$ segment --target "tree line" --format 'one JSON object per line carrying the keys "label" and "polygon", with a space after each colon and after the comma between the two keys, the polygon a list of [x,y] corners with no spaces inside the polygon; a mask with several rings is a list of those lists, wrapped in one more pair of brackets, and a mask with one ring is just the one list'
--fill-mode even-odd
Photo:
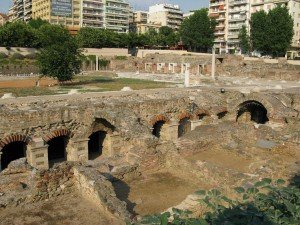
{"label": "tree line", "polygon": [[[121,34],[108,30],[85,27],[81,28],[75,38],[74,38],[79,47],[88,48],[119,47],[126,47],[130,48],[147,46],[152,47],[165,47],[176,46],[181,41],[189,49],[195,51],[206,51],[213,46],[214,34],[216,23],[214,19],[209,18],[207,9],[201,9],[203,10],[196,11],[194,15],[184,20],[178,32],[167,26],[161,27],[158,31],[151,29],[144,34],[138,34],[134,32]],[[42,48],[48,44],[47,35],[50,31],[55,33],[56,29],[60,30],[59,25],[52,25],[47,22],[40,19],[33,19],[29,23],[19,22],[8,23],[1,27],[0,28],[0,46],[9,47],[23,47]],[[60,40],[59,36],[58,39],[51,39],[55,42]]]}
{"label": "tree line", "polygon": [[239,33],[240,45],[242,53],[247,54],[252,51],[256,50],[261,52],[264,55],[269,55],[275,57],[284,56],[287,50],[290,48],[292,41],[294,33],[293,27],[294,25],[293,19],[288,10],[287,7],[278,5],[277,7],[271,10],[267,13],[264,11],[260,11],[252,14],[250,22],[250,35],[248,34],[246,26],[242,27]]}

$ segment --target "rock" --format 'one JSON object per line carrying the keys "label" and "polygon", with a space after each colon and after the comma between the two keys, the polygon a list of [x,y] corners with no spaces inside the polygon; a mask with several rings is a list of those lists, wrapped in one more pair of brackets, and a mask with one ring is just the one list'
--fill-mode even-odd
{"label": "rock", "polygon": [[68,95],[79,94],[78,90],[76,89],[71,89],[68,93]]}
{"label": "rock", "polygon": [[15,96],[11,93],[6,93],[0,98],[2,99],[15,98]]}
{"label": "rock", "polygon": [[129,87],[124,87],[120,90],[123,91],[134,91]]}

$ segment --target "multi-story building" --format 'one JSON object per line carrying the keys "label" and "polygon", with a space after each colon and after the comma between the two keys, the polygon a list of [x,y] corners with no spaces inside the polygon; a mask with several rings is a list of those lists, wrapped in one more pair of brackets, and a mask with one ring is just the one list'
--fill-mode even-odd
{"label": "multi-story building", "polygon": [[104,8],[105,2],[102,0],[82,0],[81,8],[82,7],[80,18],[80,26],[83,27],[102,28],[104,28],[104,14],[105,16]]}
{"label": "multi-story building", "polygon": [[81,16],[81,6],[82,2],[79,0],[32,0],[32,18],[35,19],[40,18],[47,21],[52,24],[58,24],[65,25],[72,32],[70,33],[75,33],[79,30],[80,26]]}
{"label": "multi-story building", "polygon": [[32,0],[13,0],[13,5],[9,10],[9,21],[25,21],[25,22],[29,21],[32,17]]}
{"label": "multi-story building", "polygon": [[115,31],[121,33],[127,33],[129,30],[129,26],[130,8],[129,4],[127,0],[104,0],[105,4],[104,5],[104,10],[105,14],[104,19],[104,28]]}
{"label": "multi-story building", "polygon": [[19,20],[28,21],[32,18],[35,19],[40,18],[49,22],[52,24],[61,24],[67,26],[70,31],[75,34],[81,27],[88,27],[108,29],[121,33],[129,32],[129,22],[130,18],[133,19],[130,15],[130,8],[127,0],[14,0],[13,5],[10,9],[9,16],[10,21],[14,21]]}
{"label": "multi-story building", "polygon": [[8,15],[1,13],[0,14],[0,26],[3,26],[8,20]]}
{"label": "multi-story building", "polygon": [[216,52],[222,54],[220,53],[225,53],[228,51],[227,47],[228,19],[228,0],[210,0],[209,15],[210,17],[215,18],[217,23],[215,33],[215,42],[214,40]]}
{"label": "multi-story building", "polygon": [[292,48],[300,49],[300,0],[251,0],[251,14],[261,10],[263,10],[267,12],[270,10],[275,8],[278,4],[283,5],[284,5],[288,8],[289,12],[292,17],[294,21],[294,36],[292,42]]}
{"label": "multi-story building", "polygon": [[147,23],[148,17],[148,12],[144,11],[135,11],[133,17],[133,22],[136,23],[143,23],[143,24]]}
{"label": "multi-story building", "polygon": [[157,4],[149,7],[149,12],[148,23],[153,23],[160,24],[163,26],[167,26],[172,28],[176,30],[178,30],[183,20],[183,13],[178,5],[166,4]]}
{"label": "multi-story building", "polygon": [[244,25],[249,33],[250,29],[250,0],[229,0],[228,3],[228,25],[227,30],[228,28],[227,35],[227,52],[232,53],[236,53],[240,52],[239,40],[238,36],[240,30]]}

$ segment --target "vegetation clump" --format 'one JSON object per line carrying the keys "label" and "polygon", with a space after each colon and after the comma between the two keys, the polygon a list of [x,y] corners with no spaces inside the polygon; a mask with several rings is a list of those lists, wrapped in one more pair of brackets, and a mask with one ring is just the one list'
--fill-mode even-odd
{"label": "vegetation clump", "polygon": [[173,208],[171,213],[167,212],[161,214],[148,216],[144,217],[138,224],[165,225],[244,225],[248,224],[259,225],[300,225],[300,192],[299,181],[298,181],[291,185],[285,186],[285,180],[279,179],[273,182],[271,179],[265,178],[248,188],[240,187],[235,188],[235,190],[237,197],[233,199],[223,195],[219,190],[214,189],[209,191],[200,190],[195,193],[199,196],[199,203],[207,208],[207,212],[200,218],[196,218],[192,216],[192,212],[188,211],[184,211]]}

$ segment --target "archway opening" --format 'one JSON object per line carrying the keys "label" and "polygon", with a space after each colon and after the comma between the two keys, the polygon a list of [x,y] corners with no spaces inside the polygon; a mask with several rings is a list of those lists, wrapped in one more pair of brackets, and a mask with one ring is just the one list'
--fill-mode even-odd
{"label": "archway opening", "polygon": [[198,119],[202,121],[208,116],[206,113],[201,113],[197,115]]}
{"label": "archway opening", "polygon": [[89,160],[93,160],[97,158],[102,155],[102,153],[104,145],[104,141],[107,135],[107,132],[103,131],[98,131],[96,132],[95,132],[89,136],[88,147],[88,154]]}
{"label": "archway opening", "polygon": [[166,122],[162,120],[158,121],[153,125],[153,127],[152,134],[158,138],[162,137],[161,136],[161,133],[162,129]]}
{"label": "archway opening", "polygon": [[255,101],[247,101],[239,105],[239,109],[237,113],[237,116],[236,120],[238,121],[242,121],[246,122],[249,121],[253,121],[259,124],[264,124],[269,121],[267,114],[267,110],[264,106],[264,105],[259,102]]}
{"label": "archway opening", "polygon": [[47,142],[48,146],[48,157],[50,166],[58,162],[66,161],[67,155],[66,151],[66,147],[68,142],[69,137],[64,135],[56,137],[55,137],[50,140]]}
{"label": "archway opening", "polygon": [[191,131],[191,123],[189,118],[187,117],[184,118],[179,121],[178,132],[178,137],[181,137],[187,133]]}
{"label": "archway opening", "polygon": [[223,118],[227,115],[228,111],[224,111],[217,114],[218,119],[222,119]]}
{"label": "archway opening", "polygon": [[2,152],[1,159],[1,166],[0,170],[6,169],[9,164],[9,163],[13,161],[21,158],[26,157],[26,143],[22,141],[14,141],[16,142],[12,142],[4,146],[1,152]]}

